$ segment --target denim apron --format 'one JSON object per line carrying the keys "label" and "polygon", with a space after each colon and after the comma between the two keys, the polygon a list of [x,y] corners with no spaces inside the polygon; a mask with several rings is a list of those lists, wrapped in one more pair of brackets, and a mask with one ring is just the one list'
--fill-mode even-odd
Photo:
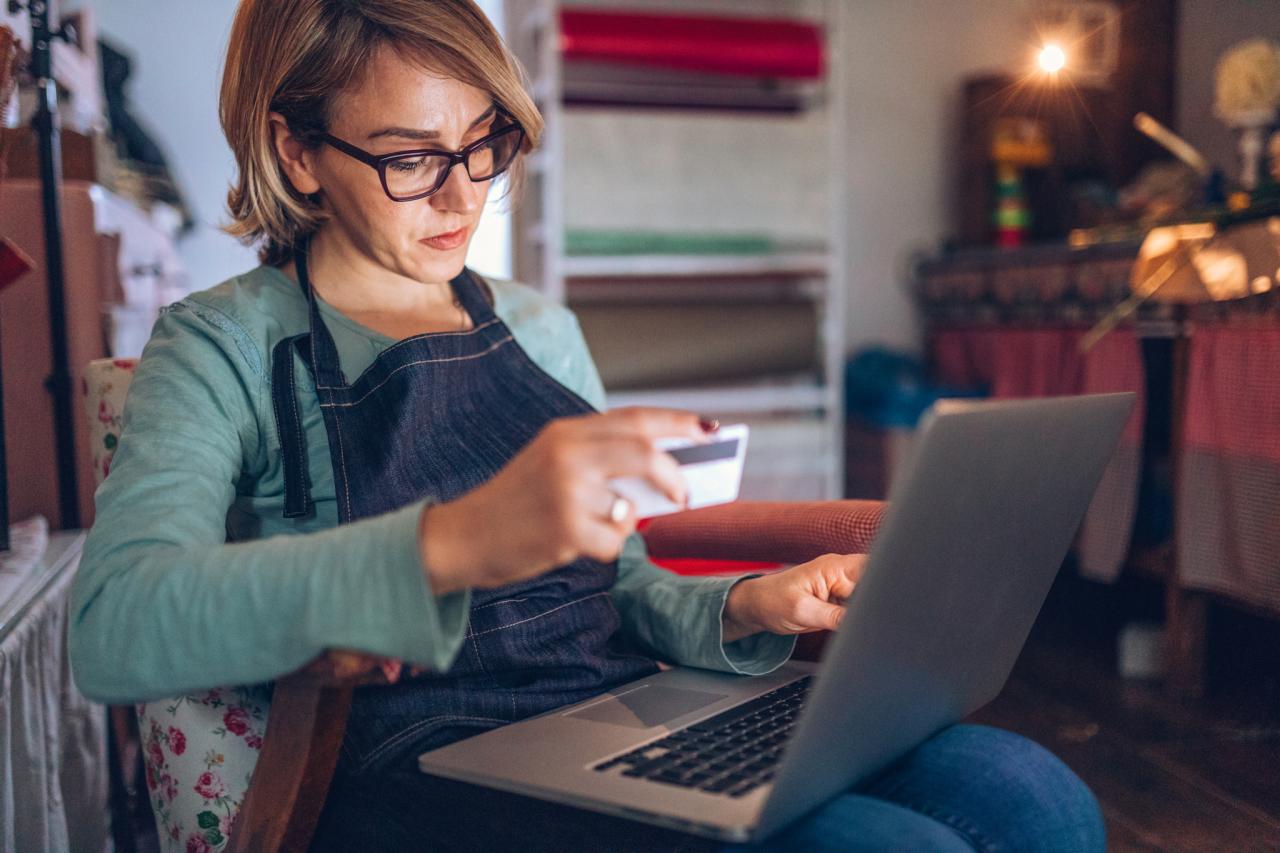
{"label": "denim apron", "polygon": [[[340,524],[384,513],[426,497],[442,502],[454,500],[490,479],[552,419],[595,411],[591,405],[539,368],[491,308],[478,278],[466,269],[449,284],[475,325],[467,331],[418,334],[387,347],[361,376],[349,384],[341,371],[336,346],[324,323],[308,277],[305,250],[295,254],[297,276],[309,306],[310,332],[280,341],[272,353],[272,395],[281,438],[287,518],[312,512],[302,425],[296,408],[293,350],[299,353],[313,376],[328,435]],[[617,564],[581,558],[538,577],[499,588],[472,590],[468,627],[459,654],[448,670],[355,691],[338,769],[342,773],[360,775],[416,765],[416,754],[593,695],[658,671],[652,659],[623,651],[618,633],[620,621],[608,592],[616,580]]]}

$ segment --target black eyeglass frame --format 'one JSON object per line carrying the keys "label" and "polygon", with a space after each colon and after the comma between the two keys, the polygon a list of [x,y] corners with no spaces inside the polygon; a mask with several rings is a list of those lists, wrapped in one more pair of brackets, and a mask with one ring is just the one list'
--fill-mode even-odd
{"label": "black eyeglass frame", "polygon": [[[462,164],[471,182],[480,182],[494,179],[506,171],[514,161],[524,143],[525,131],[519,123],[512,120],[509,124],[468,145],[457,152],[438,149],[420,149],[404,150],[378,155],[369,152],[326,132],[319,134],[322,140],[335,149],[376,169],[384,192],[394,202],[409,202],[431,196],[443,187],[454,167]],[[442,171],[434,186],[427,190],[410,196],[398,197],[390,191],[385,170],[393,161],[431,155],[445,157],[450,162]],[[480,178],[472,174],[469,163],[471,153],[496,139],[515,132],[519,137],[508,160],[500,165],[496,164],[491,174]]]}

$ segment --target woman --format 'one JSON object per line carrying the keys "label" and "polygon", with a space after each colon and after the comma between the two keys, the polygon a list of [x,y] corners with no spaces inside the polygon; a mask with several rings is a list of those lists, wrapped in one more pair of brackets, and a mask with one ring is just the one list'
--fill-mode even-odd
{"label": "woman", "polygon": [[[229,198],[233,233],[262,245],[262,267],[173,305],[159,320],[134,379],[112,474],[103,485],[75,591],[72,653],[83,692],[104,702],[151,701],[142,707],[152,796],[165,842],[173,849],[216,847],[227,838],[253,760],[232,753],[258,747],[268,696],[264,687],[218,689],[215,684],[263,685],[335,647],[412,665],[397,685],[358,691],[315,845],[328,849],[716,849],[718,845],[673,832],[443,783],[415,771],[418,752],[595,694],[655,671],[655,659],[751,674],[767,673],[788,659],[797,633],[836,627],[861,567],[860,557],[830,555],[778,574],[744,579],[678,578],[649,563],[630,506],[606,487],[612,476],[644,476],[678,503],[686,496],[673,464],[653,443],[666,435],[702,440],[715,426],[679,410],[637,409],[600,413],[603,391],[572,314],[522,285],[480,279],[464,270],[464,257],[494,178],[517,171],[542,129],[513,60],[472,0],[242,0],[233,28],[221,95],[221,119],[240,171]],[[996,730],[958,726],[928,741],[882,777],[790,827],[760,849],[1097,849],[1102,843],[1097,803],[1071,772],[1036,745]]]}

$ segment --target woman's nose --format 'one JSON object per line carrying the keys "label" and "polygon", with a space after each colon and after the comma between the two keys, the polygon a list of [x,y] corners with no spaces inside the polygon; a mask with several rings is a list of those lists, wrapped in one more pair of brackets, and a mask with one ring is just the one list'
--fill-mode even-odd
{"label": "woman's nose", "polygon": [[450,172],[441,188],[430,199],[436,209],[455,213],[472,214],[484,204],[488,181],[476,183],[471,180],[463,164],[459,163]]}

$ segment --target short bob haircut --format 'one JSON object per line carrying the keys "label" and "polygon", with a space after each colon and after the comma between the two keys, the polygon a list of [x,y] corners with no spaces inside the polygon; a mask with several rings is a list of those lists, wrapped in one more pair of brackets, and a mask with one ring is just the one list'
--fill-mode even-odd
{"label": "short bob haircut", "polygon": [[378,48],[388,44],[407,58],[492,94],[494,102],[521,123],[526,135],[521,151],[507,176],[509,190],[520,186],[525,155],[536,147],[544,127],[541,116],[526,90],[524,72],[473,0],[241,0],[231,30],[220,95],[220,121],[239,168],[227,197],[232,220],[225,230],[249,244],[259,243],[261,263],[279,266],[291,257],[295,244],[316,231],[327,217],[317,198],[298,194],[279,166],[272,140],[268,113],[279,112],[306,145],[320,145],[318,135],[327,130],[334,97],[357,84]]}

